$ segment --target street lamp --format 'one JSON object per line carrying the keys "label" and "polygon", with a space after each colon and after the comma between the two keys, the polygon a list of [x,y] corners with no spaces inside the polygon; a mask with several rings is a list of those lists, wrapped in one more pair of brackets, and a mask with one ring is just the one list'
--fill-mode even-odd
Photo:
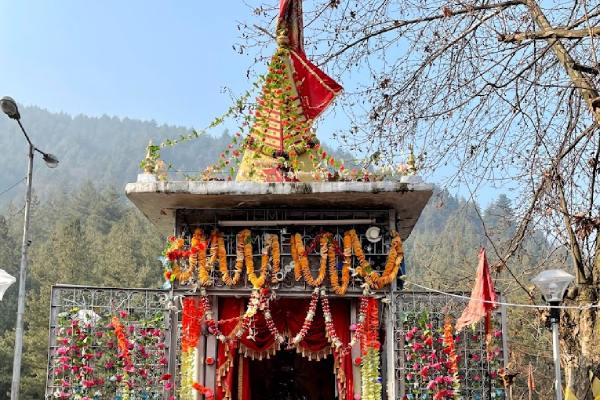
{"label": "street lamp", "polygon": [[57,158],[53,155],[42,151],[34,146],[23,126],[20,119],[21,117],[16,102],[10,97],[3,97],[0,101],[0,109],[10,118],[16,120],[29,145],[28,158],[27,187],[24,214],[24,223],[20,265],[17,316],[15,332],[15,344],[13,366],[13,373],[11,385],[11,400],[18,400],[21,374],[22,349],[23,345],[23,318],[25,306],[26,288],[26,277],[28,258],[28,249],[31,242],[29,239],[28,232],[30,217],[30,211],[32,184],[32,176],[34,153],[36,152],[40,153],[48,167],[55,168],[59,162]]}
{"label": "street lamp", "polygon": [[531,280],[538,288],[546,301],[550,306],[550,319],[552,327],[553,345],[553,356],[555,367],[555,391],[557,400],[563,400],[560,363],[559,350],[559,329],[560,309],[558,307],[564,296],[566,290],[570,283],[574,280],[574,276],[564,271],[558,269],[554,269],[541,272]]}

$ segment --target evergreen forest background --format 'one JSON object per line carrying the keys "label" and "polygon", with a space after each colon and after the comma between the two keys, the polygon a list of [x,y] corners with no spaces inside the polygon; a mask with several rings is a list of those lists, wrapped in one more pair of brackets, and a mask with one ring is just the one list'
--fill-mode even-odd
{"label": "evergreen forest background", "polygon": [[[150,139],[156,142],[190,132],[187,128],[162,125],[152,122],[103,116],[99,118],[52,113],[36,107],[21,107],[23,121],[37,146],[58,156],[61,166],[50,171],[37,159],[34,175],[35,200],[32,218],[32,243],[30,253],[22,386],[22,399],[43,399],[46,370],[50,285],[61,283],[101,286],[122,286],[125,276],[128,287],[159,287],[162,282],[161,266],[157,258],[162,251],[164,239],[127,200],[122,192],[126,182],[135,181],[139,162]],[[477,253],[480,246],[490,246],[488,236],[499,250],[506,246],[517,220],[508,196],[501,195],[485,208],[439,189],[424,211],[415,230],[406,244],[408,276],[415,282],[441,289],[470,289],[477,264]],[[3,150],[0,179],[0,268],[17,277],[22,226],[26,146],[17,125],[6,118],[0,118],[0,146]],[[540,398],[545,398],[544,386],[551,389],[550,336],[537,317],[518,309],[509,309],[509,343],[512,361],[518,372],[515,395],[524,394],[527,387],[525,370],[518,369],[532,361]],[[198,171],[215,160],[232,138],[226,133],[219,137],[205,136],[163,153],[163,159],[185,171]],[[16,309],[17,285],[12,285],[0,303],[0,399],[8,398],[11,377]],[[543,232],[529,238],[512,271],[524,282],[540,261],[557,251],[548,247]],[[512,302],[526,302],[515,281],[504,273],[495,276],[496,284]],[[488,253],[493,263],[494,253],[490,247]]]}

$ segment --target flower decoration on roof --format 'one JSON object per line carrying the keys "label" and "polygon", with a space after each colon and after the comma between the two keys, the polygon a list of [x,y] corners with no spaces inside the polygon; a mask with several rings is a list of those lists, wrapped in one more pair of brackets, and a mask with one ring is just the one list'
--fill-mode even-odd
{"label": "flower decoration on roof", "polygon": [[[266,181],[313,180],[313,175],[318,157],[310,150],[315,150],[329,160],[326,153],[320,150],[319,142],[312,128],[313,121],[324,112],[333,100],[342,90],[341,86],[309,60],[304,51],[303,43],[302,2],[293,0],[281,0],[277,29],[277,39],[278,47],[271,60],[257,103],[253,124],[245,141],[244,153],[236,179],[240,181]],[[336,164],[335,160],[331,159],[330,163]]]}

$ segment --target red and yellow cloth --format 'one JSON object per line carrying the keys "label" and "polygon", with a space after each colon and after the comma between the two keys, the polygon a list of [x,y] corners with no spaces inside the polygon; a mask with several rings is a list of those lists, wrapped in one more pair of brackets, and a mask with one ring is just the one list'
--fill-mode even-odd
{"label": "red and yellow cloth", "polygon": [[281,0],[277,29],[279,46],[269,65],[269,70],[263,86],[261,94],[257,100],[258,105],[253,123],[236,180],[241,181],[282,181],[286,179],[279,170],[280,156],[292,156],[295,169],[304,172],[309,176],[313,169],[312,163],[306,155],[307,148],[318,142],[312,130],[312,121],[323,113],[333,100],[342,90],[341,86],[307,58],[303,48],[302,15],[301,0]]}

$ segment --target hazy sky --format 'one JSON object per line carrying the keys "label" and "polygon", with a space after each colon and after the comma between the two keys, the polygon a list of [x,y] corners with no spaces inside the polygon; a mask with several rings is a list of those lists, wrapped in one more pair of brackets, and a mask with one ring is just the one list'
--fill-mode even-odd
{"label": "hazy sky", "polygon": [[[231,105],[228,95],[222,92],[223,86],[231,87],[238,95],[250,87],[244,73],[251,62],[248,55],[239,55],[232,48],[238,37],[237,20],[251,21],[252,9],[244,3],[253,1],[231,0],[212,1],[198,0],[159,1],[155,0],[112,0],[96,1],[74,0],[28,0],[16,1],[0,0],[0,96],[10,95],[22,104],[39,106],[55,112],[62,111],[74,115],[81,113],[93,116],[107,115],[141,119],[202,129]],[[331,130],[346,126],[343,116],[326,113],[317,133],[322,140],[329,141]],[[348,86],[356,79],[367,79],[356,72],[344,77],[342,84]],[[494,196],[496,191],[482,190],[479,199],[486,203]],[[438,181],[444,171],[437,171],[429,180]],[[227,127],[236,129],[234,122]]]}
{"label": "hazy sky", "polygon": [[241,92],[246,88],[245,69],[249,64],[247,56],[239,56],[231,49],[238,34],[235,21],[251,17],[251,10],[240,0],[208,1],[106,0],[102,1],[60,0],[12,1],[0,0],[0,96],[9,95],[21,103],[76,114],[125,116],[187,126],[203,127],[213,117],[228,109],[228,97],[220,91],[224,85]]}

